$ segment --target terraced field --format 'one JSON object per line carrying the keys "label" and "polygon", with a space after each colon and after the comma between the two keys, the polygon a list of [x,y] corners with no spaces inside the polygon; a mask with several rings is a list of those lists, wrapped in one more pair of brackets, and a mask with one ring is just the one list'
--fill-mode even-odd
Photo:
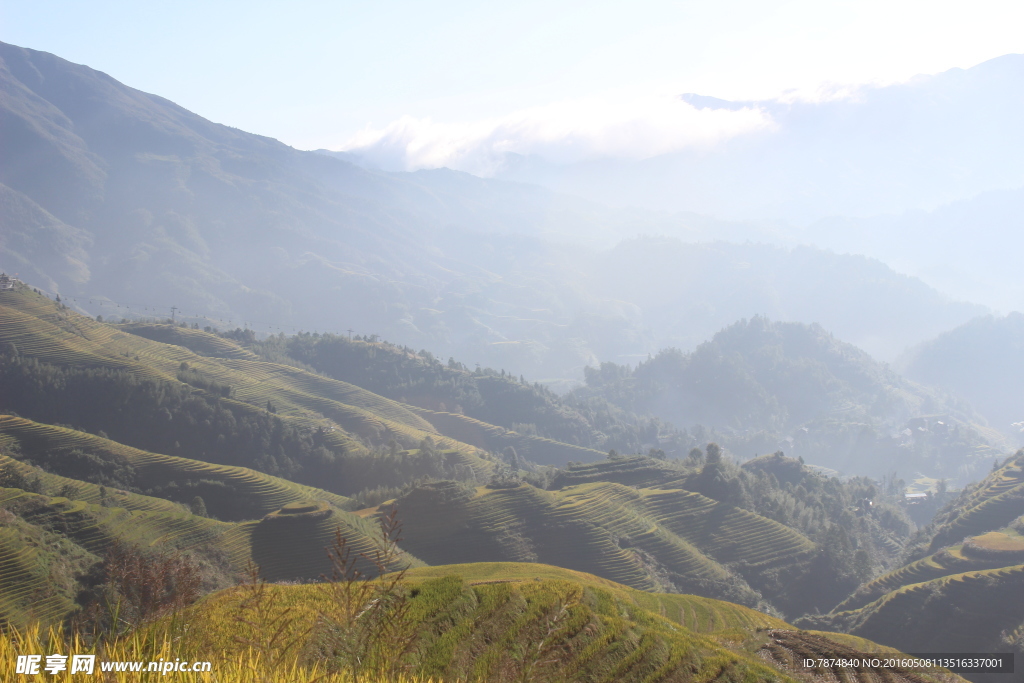
{"label": "terraced field", "polygon": [[[239,532],[249,535],[253,563],[259,566],[264,577],[271,581],[298,579],[303,580],[316,579],[322,576],[331,576],[332,566],[328,553],[339,533],[345,538],[355,557],[362,555],[373,557],[379,532],[375,524],[349,514],[343,514],[321,502],[291,504],[265,517],[261,521],[247,523]],[[372,564],[367,560],[359,562],[360,570],[369,575],[374,575]],[[407,566],[422,566],[423,562],[409,556]]]}
{"label": "terraced field", "polygon": [[814,552],[814,545],[803,536],[775,522],[690,492],[635,489],[619,484],[597,483],[569,487],[549,493],[524,484],[510,489],[477,489],[476,494],[458,490],[455,485],[438,484],[420,488],[396,503],[405,524],[406,548],[432,565],[500,561],[535,561],[589,573],[642,590],[665,588],[714,596],[738,589],[741,599],[753,600],[751,589],[722,566],[733,562],[747,581],[755,581],[766,572],[799,574]]}
{"label": "terraced field", "polygon": [[643,456],[628,456],[615,459],[606,459],[596,462],[577,463],[559,472],[552,485],[559,488],[598,481],[619,483],[629,486],[675,488],[672,484],[684,474],[677,468],[668,463]]}
{"label": "terraced field", "polygon": [[[931,545],[933,553],[865,584],[817,623],[832,629],[841,629],[905,651],[1005,651],[1002,634],[1018,632],[1024,623],[1024,550],[1024,541],[1014,520],[1024,511],[1024,454],[1018,453],[959,503],[956,512],[941,525]],[[953,539],[961,541],[955,545],[948,544]]]}
{"label": "terraced field", "polygon": [[521,434],[459,414],[434,411],[409,405],[409,410],[424,418],[438,432],[457,441],[473,445],[486,450],[498,452],[509,446],[513,447],[521,457],[540,464],[564,467],[570,461],[602,459],[607,455],[596,450],[574,445],[567,444],[536,436]]}
{"label": "terraced field", "polygon": [[115,541],[148,547],[160,546],[185,550],[208,544],[216,544],[219,537],[232,528],[233,524],[193,515],[183,510],[132,510],[25,492],[18,489],[0,489],[0,505],[15,512],[23,520],[37,527],[59,533],[97,556],[101,555]]}
{"label": "terraced field", "polygon": [[[0,513],[14,516],[0,527],[0,626],[7,621],[22,625],[36,618],[45,621],[59,620],[75,607],[67,596],[54,595],[49,589],[51,575],[40,567],[39,553],[48,554],[48,562],[68,551],[53,544],[60,539],[94,558],[102,557],[114,542],[142,547],[188,552],[204,557],[225,558],[236,572],[243,572],[250,561],[259,566],[266,580],[314,580],[331,571],[327,550],[339,530],[355,553],[373,555],[380,534],[375,525],[320,501],[295,502],[259,520],[232,524],[194,515],[170,503],[133,494],[119,495],[116,502],[130,504],[137,509],[96,504],[25,492],[19,489],[0,488]],[[25,529],[55,539],[48,544],[26,539]],[[406,566],[422,566],[422,562],[406,554],[401,561]],[[364,570],[370,570],[369,562],[359,562]],[[83,492],[90,485],[82,483]]]}
{"label": "terraced field", "polygon": [[[410,618],[416,629],[416,647],[407,664],[415,671],[444,680],[544,680],[600,682],[662,680],[791,680],[763,664],[752,652],[727,647],[709,635],[698,634],[636,604],[626,588],[593,584],[575,576],[571,579],[545,578],[539,580],[478,582],[471,586],[459,575],[444,575],[434,578],[411,578],[416,590],[410,600]],[[231,649],[231,614],[237,607],[239,595],[225,591],[197,606],[183,617],[203,627],[188,636]],[[299,624],[308,624],[324,602],[324,593],[316,586],[275,587],[274,604],[294,610]],[[181,646],[193,648],[191,640]]]}
{"label": "terraced field", "polygon": [[[251,359],[243,349],[232,351],[221,338],[196,330],[182,330],[185,342],[205,353],[218,349],[219,355],[200,355],[183,346],[163,343],[128,333],[134,326],[118,327],[97,322],[61,308],[44,297],[23,291],[0,291],[0,345],[14,344],[19,354],[52,364],[118,368],[141,378],[175,382],[182,363],[209,379],[232,388],[236,408],[261,411],[269,400],[275,405],[280,418],[308,430],[324,426],[329,440],[353,453],[366,451],[361,438],[381,442],[393,437],[406,447],[413,447],[429,435],[444,449],[458,452],[463,465],[471,467],[479,477],[489,476],[493,466],[481,449],[441,435],[430,423],[398,403],[351,385],[287,366]],[[152,328],[141,328],[153,337]]]}
{"label": "terraced field", "polygon": [[40,557],[46,550],[30,540],[20,523],[0,525],[0,627],[7,623],[24,624],[34,620],[44,623],[51,623],[70,611],[73,607],[73,601],[67,596],[48,590],[51,577]]}
{"label": "terraced field", "polygon": [[836,613],[847,612],[859,609],[889,593],[911,585],[922,583],[948,576],[972,571],[1001,568],[1009,564],[1006,559],[997,555],[978,557],[965,553],[963,544],[945,548],[939,552],[890,572],[866,584],[835,608]]}
{"label": "terraced field", "polygon": [[1024,451],[1021,451],[1012,459],[990,475],[977,490],[972,493],[968,499],[960,504],[960,512],[951,520],[943,524],[937,532],[931,544],[931,550],[935,551],[944,546],[959,542],[966,537],[978,535],[990,530],[1002,528],[1018,517],[1024,514]]}
{"label": "terraced field", "polygon": [[[839,634],[798,632],[783,621],[731,603],[691,596],[641,592],[589,574],[541,564],[507,563],[476,563],[411,569],[403,580],[409,591],[409,618],[416,634],[415,645],[403,663],[413,672],[440,680],[531,680],[604,682],[703,681],[789,681],[834,680],[861,683],[881,681],[963,683],[963,679],[946,674],[878,675],[852,673],[812,678],[790,666],[793,652],[825,656],[836,652],[889,650],[863,639]],[[190,609],[183,617],[195,626],[180,645],[189,650],[199,642],[232,652],[241,592],[224,590]],[[303,627],[316,619],[330,602],[321,586],[273,586],[271,603],[295,618],[294,623]]]}
{"label": "terraced field", "polygon": [[666,618],[695,632],[708,634],[735,628],[751,630],[766,628],[790,628],[785,622],[761,612],[729,602],[685,594],[658,593],[636,590],[595,575],[544,564],[530,563],[487,562],[423,567],[409,570],[406,575],[407,581],[413,584],[432,579],[456,575],[471,585],[553,580],[582,582],[590,586],[600,587],[615,593],[617,597],[630,601],[637,606]]}
{"label": "terraced field", "polygon": [[230,339],[170,324],[144,323],[128,323],[116,325],[117,329],[160,343],[181,346],[201,356],[250,360],[258,360],[257,356]]}
{"label": "terraced field", "polygon": [[[245,468],[211,464],[179,457],[150,453],[89,434],[61,427],[46,425],[7,415],[0,415],[0,434],[15,440],[27,456],[40,451],[77,448],[104,458],[122,458],[134,467],[137,475],[136,487],[143,490],[164,485],[170,481],[196,481],[195,495],[203,495],[209,511],[215,516],[226,519],[250,519],[260,517],[292,502],[307,500],[322,500],[342,509],[352,509],[355,505],[351,499]],[[83,500],[99,503],[98,487],[87,485],[90,489]],[[238,517],[239,511],[246,511],[248,516]]]}
{"label": "terraced field", "polygon": [[904,586],[857,610],[835,615],[847,624],[851,633],[907,651],[995,652],[999,650],[1001,633],[1019,628],[1022,620],[1020,607],[1024,602],[1024,564],[1000,568],[960,573],[925,582]]}
{"label": "terraced field", "polygon": [[700,494],[679,490],[670,491],[650,490],[645,492],[645,504],[659,524],[702,548],[708,548],[708,553],[720,563],[741,563],[756,572],[793,565],[809,558],[815,549],[813,543],[795,530],[751,512],[715,501]]}

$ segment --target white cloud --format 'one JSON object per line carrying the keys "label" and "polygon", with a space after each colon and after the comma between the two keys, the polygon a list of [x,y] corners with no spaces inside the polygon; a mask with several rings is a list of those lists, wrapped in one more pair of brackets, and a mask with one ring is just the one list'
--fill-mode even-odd
{"label": "white cloud", "polygon": [[363,156],[372,163],[389,170],[407,170],[447,167],[486,176],[491,174],[501,165],[504,154],[537,155],[555,163],[568,163],[605,158],[642,159],[688,148],[707,147],[736,136],[773,127],[769,115],[755,107],[734,110],[698,109],[674,96],[660,95],[618,96],[612,95],[569,100],[521,110],[496,118],[466,122],[440,122],[406,116],[382,128],[366,128],[346,143],[343,149]]}

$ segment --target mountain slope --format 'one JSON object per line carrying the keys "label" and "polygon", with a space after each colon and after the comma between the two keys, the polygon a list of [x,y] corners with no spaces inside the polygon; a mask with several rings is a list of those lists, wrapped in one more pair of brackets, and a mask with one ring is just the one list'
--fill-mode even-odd
{"label": "mountain slope", "polygon": [[418,488],[394,502],[405,525],[405,548],[431,565],[496,561],[540,562],[591,573],[640,589],[669,589],[757,604],[751,585],[784,610],[801,610],[802,598],[787,589],[808,570],[816,546],[798,532],[753,513],[680,489],[636,489],[613,483],[581,484],[546,492],[525,484],[510,488],[468,490],[443,482]]}
{"label": "mountain slope", "polygon": [[1005,443],[999,434],[978,424],[972,409],[942,393],[906,380],[853,345],[841,342],[819,326],[776,322],[758,316],[727,327],[689,354],[672,348],[633,368],[607,364],[587,372],[587,388],[576,391],[583,397],[602,396],[628,410],[659,416],[678,425],[699,425],[722,433],[725,444],[743,456],[783,449],[788,453],[849,474],[873,475],[894,469],[906,474],[919,471],[964,482],[987,465]]}
{"label": "mountain slope", "polygon": [[[614,211],[543,190],[446,171],[396,175],[379,172],[210,122],[159,97],[134,90],[101,73],[40,52],[0,44],[0,108],[7,145],[0,164],[0,266],[91,315],[134,318],[177,313],[192,322],[231,328],[241,322],[265,332],[351,329],[537,378],[576,379],[585,365],[625,356],[641,356],[668,345],[694,346],[723,325],[758,313],[825,324],[873,352],[889,355],[983,311],[950,303],[929,289],[876,263],[809,250],[790,252],[760,245],[666,245],[663,240],[605,252],[581,244],[584,235],[603,234],[602,247],[643,232],[707,239],[706,219]],[[848,291],[851,310],[873,300],[875,307],[855,316],[812,293]],[[694,274],[675,303],[689,302],[666,317],[660,304],[666,291],[679,292],[679,273]],[[728,271],[731,290],[700,286]],[[608,272],[647,273],[647,277],[608,278]]]}
{"label": "mountain slope", "polygon": [[905,375],[913,380],[943,388],[967,399],[989,420],[993,427],[1019,440],[1022,425],[1013,423],[1024,423],[1024,407],[1019,397],[1019,388],[1024,381],[1024,346],[1024,313],[1011,313],[1003,317],[980,317],[942,334],[908,351],[898,362],[898,366]]}
{"label": "mountain slope", "polygon": [[969,488],[939,513],[918,547],[929,553],[862,586],[826,616],[804,618],[800,623],[849,632],[907,651],[931,651],[1024,652],[1024,536],[1024,498],[1015,494],[1020,487],[1024,452],[1020,452],[976,485]]}
{"label": "mountain slope", "polygon": [[[79,315],[24,288],[0,293],[0,346],[10,360],[1,366],[7,373],[7,382],[18,389],[0,399],[5,407],[41,421],[83,424],[140,448],[177,454],[180,448],[191,448],[199,459],[256,467],[272,473],[287,472],[293,477],[306,467],[306,479],[321,477],[321,485],[351,494],[362,488],[355,479],[346,484],[346,472],[334,466],[335,456],[372,457],[368,444],[383,447],[392,439],[411,449],[429,438],[450,455],[444,465],[452,472],[487,474],[492,466],[484,451],[443,436],[428,422],[400,404],[354,386],[287,365],[254,360],[239,348],[236,357],[201,356],[180,346],[151,341]],[[193,331],[215,345],[218,338]],[[103,394],[104,403],[89,399]]]}
{"label": "mountain slope", "polygon": [[[402,591],[408,598],[410,620],[415,624],[415,645],[401,661],[410,670],[443,679],[597,681],[699,680],[706,681],[795,681],[823,675],[840,676],[852,683],[866,683],[881,675],[889,681],[961,681],[950,674],[899,671],[874,672],[802,669],[794,652],[825,657],[854,650],[844,643],[854,639],[859,651],[892,652],[873,643],[838,634],[797,632],[780,620],[729,603],[686,596],[643,593],[588,574],[537,564],[484,563],[413,569],[404,576]],[[183,637],[179,646],[187,652],[200,652],[212,645],[234,653],[237,618],[245,593],[224,590],[184,613],[190,624],[200,624]],[[295,618],[289,635],[326,607],[323,586],[273,586],[270,603]],[[303,638],[317,643],[318,631]]]}

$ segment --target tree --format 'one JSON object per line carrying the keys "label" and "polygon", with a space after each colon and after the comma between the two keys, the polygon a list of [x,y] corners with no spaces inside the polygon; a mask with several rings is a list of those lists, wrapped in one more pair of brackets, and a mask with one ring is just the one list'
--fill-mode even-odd
{"label": "tree", "polygon": [[521,460],[513,446],[507,446],[502,452],[502,456],[504,459],[513,470],[520,470],[525,469]]}
{"label": "tree", "polygon": [[706,449],[706,462],[707,466],[718,466],[722,463],[721,447],[716,443],[712,442],[707,444]]}

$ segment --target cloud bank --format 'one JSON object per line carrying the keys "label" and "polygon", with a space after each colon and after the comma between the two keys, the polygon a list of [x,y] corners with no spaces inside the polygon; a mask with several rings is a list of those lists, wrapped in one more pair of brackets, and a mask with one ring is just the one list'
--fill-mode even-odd
{"label": "cloud bank", "polygon": [[521,110],[497,118],[466,122],[439,122],[406,116],[382,128],[366,128],[346,143],[342,150],[362,156],[370,163],[386,170],[411,170],[446,167],[486,176],[494,174],[505,162],[506,154],[535,155],[553,163],[562,164],[608,158],[619,159],[642,159],[689,148],[708,148],[733,137],[774,127],[770,116],[760,108],[750,107],[726,109],[698,108],[676,96],[649,96],[635,97],[597,97],[569,100]]}

